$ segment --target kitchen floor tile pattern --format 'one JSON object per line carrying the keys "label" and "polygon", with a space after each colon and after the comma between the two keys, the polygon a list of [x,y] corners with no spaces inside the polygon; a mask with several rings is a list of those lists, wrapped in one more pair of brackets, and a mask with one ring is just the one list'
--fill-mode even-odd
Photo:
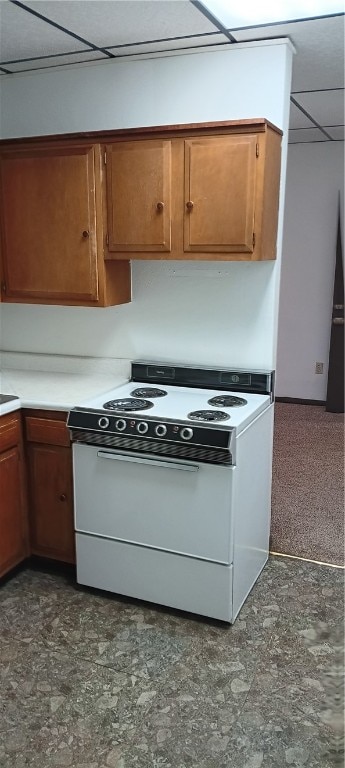
{"label": "kitchen floor tile pattern", "polygon": [[284,768],[331,768],[342,764],[339,728],[340,643],[339,635],[343,622],[343,571],[285,558],[271,557],[232,628],[228,625],[78,587],[69,576],[25,569],[3,584],[0,591],[0,768],[159,768]]}

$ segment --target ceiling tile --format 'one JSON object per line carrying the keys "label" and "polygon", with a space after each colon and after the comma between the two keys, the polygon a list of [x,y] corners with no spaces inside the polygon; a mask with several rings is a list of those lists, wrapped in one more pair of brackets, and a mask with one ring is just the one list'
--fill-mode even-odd
{"label": "ceiling tile", "polygon": [[296,48],[296,53],[293,58],[292,91],[321,89],[329,87],[344,87],[344,16],[339,15],[335,17],[312,19],[286,24],[276,24],[262,27],[231,30],[235,38],[240,41],[271,38],[276,37],[288,37]]}
{"label": "ceiling tile", "polygon": [[324,127],[328,125],[340,125],[344,123],[344,90],[327,90],[325,91],[317,91],[310,93],[302,93],[294,95],[295,100],[313,117],[316,122]]}
{"label": "ceiling tile", "polygon": [[98,51],[86,51],[82,53],[69,54],[35,60],[23,61],[8,65],[7,69],[14,73],[35,70],[58,67],[59,66],[86,63],[90,61],[109,60],[107,56]]}
{"label": "ceiling tile", "polygon": [[337,126],[327,127],[327,131],[334,140],[343,141],[344,141],[344,127],[343,125],[341,126]]}
{"label": "ceiling tile", "polygon": [[109,47],[108,50],[117,56],[126,56],[156,52],[161,52],[186,49],[220,45],[229,44],[229,40],[221,33],[212,35],[192,36],[185,39],[181,38],[174,40],[148,43],[132,44],[127,46],[113,47]]}
{"label": "ceiling tile", "polygon": [[302,143],[307,143],[328,141],[327,137],[317,128],[313,128],[309,129],[291,130],[289,132],[288,144]]}
{"label": "ceiling tile", "polygon": [[12,60],[25,58],[80,50],[85,49],[85,45],[34,16],[9,2],[0,2],[0,53],[1,63]]}
{"label": "ceiling tile", "polygon": [[215,26],[187,0],[111,0],[72,0],[28,0],[27,6],[37,10],[59,24],[100,47],[105,47],[134,42],[138,43],[151,40],[215,32]]}
{"label": "ceiling tile", "polygon": [[291,102],[290,105],[290,110],[289,127],[295,129],[297,128],[314,127],[314,123],[312,123],[310,119],[306,116],[301,111],[295,104]]}

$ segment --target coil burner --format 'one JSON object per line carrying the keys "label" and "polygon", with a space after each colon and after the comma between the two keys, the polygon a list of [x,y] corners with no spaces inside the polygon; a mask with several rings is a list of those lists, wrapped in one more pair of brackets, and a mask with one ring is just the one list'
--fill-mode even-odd
{"label": "coil burner", "polygon": [[222,407],[238,407],[243,406],[247,404],[247,400],[246,399],[231,395],[220,395],[212,398],[208,400],[208,404],[213,406]]}
{"label": "coil burner", "polygon": [[228,420],[231,418],[227,413],[223,411],[202,410],[198,410],[189,413],[187,418],[193,421],[201,421],[216,422]]}
{"label": "coil burner", "polygon": [[167,395],[166,390],[150,387],[145,388],[137,388],[133,390],[130,394],[134,397],[139,398],[157,398],[162,397]]}
{"label": "coil burner", "polygon": [[153,403],[145,399],[133,398],[128,398],[111,400],[103,404],[103,409],[124,412],[138,411],[145,410],[149,409],[153,407]]}

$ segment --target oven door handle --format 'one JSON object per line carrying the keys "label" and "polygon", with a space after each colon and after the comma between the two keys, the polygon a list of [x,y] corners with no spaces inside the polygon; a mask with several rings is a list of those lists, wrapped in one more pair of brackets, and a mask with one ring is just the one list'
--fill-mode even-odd
{"label": "oven door handle", "polygon": [[156,460],[134,455],[124,454],[120,454],[99,450],[96,455],[100,458],[107,459],[130,462],[172,469],[185,471],[196,472],[200,469],[198,465],[180,462],[180,463],[166,461],[158,459]]}

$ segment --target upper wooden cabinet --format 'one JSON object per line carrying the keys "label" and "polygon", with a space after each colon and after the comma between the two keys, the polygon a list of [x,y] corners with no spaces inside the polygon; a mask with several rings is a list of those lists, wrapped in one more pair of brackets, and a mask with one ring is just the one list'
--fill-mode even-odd
{"label": "upper wooden cabinet", "polygon": [[105,148],[107,188],[107,208],[108,252],[131,255],[139,251],[150,254],[157,252],[165,254],[171,252],[171,140],[125,141],[109,145]]}
{"label": "upper wooden cabinet", "polygon": [[259,260],[275,258],[279,199],[281,132],[264,120],[206,126],[158,129],[149,136],[134,131],[130,141],[122,136],[105,147],[107,218],[105,225],[107,232],[106,259],[156,259]]}
{"label": "upper wooden cabinet", "polygon": [[102,306],[125,303],[130,300],[130,259],[262,260],[275,259],[279,200],[281,132],[264,119],[260,119],[216,123],[145,128],[0,142],[0,203],[2,260],[1,287],[2,301],[9,302]]}
{"label": "upper wooden cabinet", "polygon": [[256,135],[231,136],[199,138],[184,141],[184,252],[244,253],[252,254],[254,250],[253,243],[255,204],[257,154],[258,140]]}
{"label": "upper wooden cabinet", "polygon": [[104,263],[101,187],[101,162],[99,146],[90,144],[48,143],[42,141],[29,145],[17,144],[12,148],[0,148],[0,199],[2,262],[2,301],[14,302],[102,306],[130,301],[130,278],[128,262],[120,262],[117,266]]}

